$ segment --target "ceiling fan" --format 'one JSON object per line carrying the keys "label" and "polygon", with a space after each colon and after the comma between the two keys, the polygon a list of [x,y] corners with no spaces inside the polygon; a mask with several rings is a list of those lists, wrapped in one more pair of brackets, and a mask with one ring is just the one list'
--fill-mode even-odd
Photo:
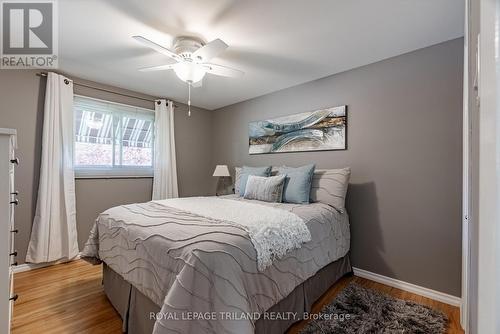
{"label": "ceiling fan", "polygon": [[201,87],[203,78],[207,73],[220,76],[237,78],[243,76],[244,72],[230,67],[209,63],[209,61],[216,57],[228,48],[228,45],[220,39],[216,39],[210,42],[205,44],[201,39],[193,37],[179,37],[174,40],[173,51],[152,41],[142,36],[133,36],[133,38],[142,44],[174,60],[176,63],[144,68],[139,70],[145,72],[154,71],[173,70],[180,79],[188,84],[188,98],[189,116],[191,103],[190,95],[191,87]]}

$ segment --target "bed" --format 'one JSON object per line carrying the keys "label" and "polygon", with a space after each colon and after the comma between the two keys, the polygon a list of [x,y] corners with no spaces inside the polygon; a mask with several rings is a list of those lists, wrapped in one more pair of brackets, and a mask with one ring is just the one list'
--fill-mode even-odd
{"label": "bed", "polygon": [[[123,320],[123,331],[130,333],[282,333],[293,323],[300,320],[318,297],[340,278],[351,271],[349,256],[350,236],[348,214],[323,203],[300,204],[270,203],[243,199],[235,195],[218,197],[201,197],[159,201],[121,206],[109,209],[99,216],[82,253],[83,258],[94,263],[103,263],[103,283],[106,294]],[[284,245],[259,247],[258,233],[239,224],[250,216],[273,217],[273,214],[300,218],[310,233],[299,246],[289,246],[278,256],[265,256],[266,248],[274,247],[278,249]],[[279,228],[274,233],[285,233],[291,221],[283,220]],[[262,233],[267,240],[272,240],[268,229]]]}

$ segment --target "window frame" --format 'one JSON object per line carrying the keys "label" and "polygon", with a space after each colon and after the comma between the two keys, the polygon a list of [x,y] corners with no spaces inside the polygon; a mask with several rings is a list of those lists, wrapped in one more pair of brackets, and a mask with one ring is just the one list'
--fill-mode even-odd
{"label": "window frame", "polygon": [[[153,116],[152,151],[152,166],[123,166],[118,165],[109,167],[105,166],[83,166],[75,164],[76,142],[76,128],[74,128],[73,144],[74,158],[73,156],[75,179],[118,178],[152,178],[154,174],[154,165],[155,161],[154,142],[155,110],[151,109],[105,100],[78,94],[74,94],[73,103],[77,97],[89,100],[94,100],[100,103],[116,105],[135,109],[146,114],[150,114]],[[116,135],[113,130],[113,153],[113,165],[115,161],[115,155]],[[74,116],[76,116],[74,105],[73,107]],[[73,126],[75,127],[76,123],[74,119]],[[125,111],[122,115],[126,115]]]}

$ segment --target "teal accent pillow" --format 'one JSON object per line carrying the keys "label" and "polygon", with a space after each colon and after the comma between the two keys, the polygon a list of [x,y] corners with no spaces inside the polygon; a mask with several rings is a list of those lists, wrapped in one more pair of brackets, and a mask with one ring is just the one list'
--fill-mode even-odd
{"label": "teal accent pillow", "polygon": [[313,176],[315,168],[315,164],[312,164],[296,168],[288,167],[278,167],[278,175],[286,175],[283,193],[283,202],[301,204],[310,203],[310,196]]}
{"label": "teal accent pillow", "polygon": [[248,179],[250,175],[265,177],[269,177],[271,175],[271,171],[272,167],[271,166],[265,167],[253,167],[243,166],[241,170],[240,177],[240,179],[239,196],[243,196],[245,194],[245,190]]}

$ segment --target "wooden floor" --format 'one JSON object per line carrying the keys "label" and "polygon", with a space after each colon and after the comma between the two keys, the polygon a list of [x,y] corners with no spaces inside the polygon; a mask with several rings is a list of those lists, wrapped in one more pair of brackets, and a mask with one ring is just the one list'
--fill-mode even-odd
{"label": "wooden floor", "polygon": [[[16,274],[15,279],[15,292],[19,295],[19,299],[15,303],[12,327],[13,334],[60,333],[68,334],[85,333],[121,334],[121,320],[105,296],[101,284],[101,267],[92,265],[80,260],[73,262]],[[447,314],[450,320],[448,333],[462,333],[459,322],[459,309],[433,300],[364,279],[352,276],[344,278],[330,288],[314,306],[313,311],[317,312],[350,282],[354,281],[363,286],[382,291],[398,298],[412,300],[440,310]],[[300,322],[291,327],[288,333],[295,334],[304,326],[305,322]]]}

